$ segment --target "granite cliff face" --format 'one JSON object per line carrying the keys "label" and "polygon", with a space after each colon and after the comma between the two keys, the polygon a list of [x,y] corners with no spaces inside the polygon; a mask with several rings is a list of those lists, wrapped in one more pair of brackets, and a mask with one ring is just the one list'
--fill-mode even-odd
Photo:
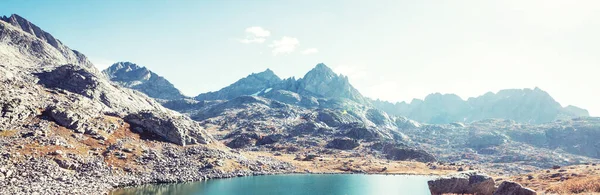
{"label": "granite cliff face", "polygon": [[404,102],[398,103],[392,103],[374,100],[372,105],[394,115],[405,116],[424,123],[441,124],[456,122],[471,122],[479,120],[494,118],[503,119],[508,119],[523,123],[541,124],[561,119],[568,119],[590,115],[586,110],[573,106],[563,107],[557,102],[546,92],[538,88],[533,89],[512,89],[502,90],[497,93],[490,92],[478,97],[470,98],[466,101],[453,94],[440,94],[438,93],[429,95],[423,100],[414,99],[410,104]]}
{"label": "granite cliff face", "polygon": [[136,64],[129,62],[117,62],[108,68],[102,71],[112,81],[117,83],[122,86],[137,90],[155,99],[168,100],[175,100],[185,98],[185,96],[177,89],[169,81],[144,67],[141,67]]}

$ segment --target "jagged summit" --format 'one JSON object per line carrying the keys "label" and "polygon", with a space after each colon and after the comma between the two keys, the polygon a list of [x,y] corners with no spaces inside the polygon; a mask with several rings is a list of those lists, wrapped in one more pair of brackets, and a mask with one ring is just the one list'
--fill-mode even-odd
{"label": "jagged summit", "polygon": [[249,77],[251,76],[257,78],[272,81],[281,80],[281,78],[276,75],[271,69],[267,68],[266,70],[258,73],[252,73]]}
{"label": "jagged summit", "polygon": [[305,74],[303,78],[297,80],[294,78],[290,78],[283,80],[276,75],[269,69],[259,73],[254,73],[246,77],[241,79],[227,87],[215,92],[210,92],[201,94],[196,97],[197,100],[228,100],[243,95],[258,95],[267,93],[273,90],[281,90],[289,92],[279,92],[284,94],[296,93],[303,96],[317,98],[334,98],[349,99],[362,104],[369,103],[349,82],[346,76],[336,74],[333,70],[322,63],[318,63],[315,67]]}
{"label": "jagged summit", "polygon": [[153,72],[150,71],[146,68],[130,62],[117,62],[112,65],[102,72],[107,75],[111,80],[116,81],[128,81],[145,80],[149,80],[152,76]]}
{"label": "jagged summit", "polygon": [[84,55],[77,51],[71,49],[64,45],[57,39],[31,22],[16,14],[12,14],[10,17],[4,16],[0,17],[0,54],[10,57],[0,59],[0,64],[29,67],[36,66],[60,65],[65,64],[74,64],[79,65],[93,72],[99,72]]}
{"label": "jagged summit", "polygon": [[174,85],[164,78],[147,69],[148,68],[129,62],[118,62],[105,69],[103,72],[111,81],[116,82],[123,86],[131,88],[142,92],[153,98],[169,100],[181,99],[185,97],[179,90],[174,87]]}
{"label": "jagged summit", "polygon": [[218,91],[211,92],[200,94],[194,98],[197,100],[229,100],[240,96],[257,94],[282,82],[282,79],[275,74],[272,70],[266,69],[265,71],[257,73],[253,73],[246,77],[241,79],[230,85]]}
{"label": "jagged summit", "polygon": [[39,27],[20,16],[16,14],[12,14],[10,17],[2,16],[0,19],[16,27],[20,28],[20,29],[45,41],[56,48],[58,48],[60,44],[62,44],[59,40],[55,38],[50,34],[44,31],[40,28]]}
{"label": "jagged summit", "polygon": [[309,95],[313,95],[318,97],[331,98],[344,98],[348,99],[353,100],[359,103],[365,103],[367,102],[363,96],[350,84],[347,76],[337,74],[323,63],[319,63],[302,78],[298,80],[298,93],[303,93]]}

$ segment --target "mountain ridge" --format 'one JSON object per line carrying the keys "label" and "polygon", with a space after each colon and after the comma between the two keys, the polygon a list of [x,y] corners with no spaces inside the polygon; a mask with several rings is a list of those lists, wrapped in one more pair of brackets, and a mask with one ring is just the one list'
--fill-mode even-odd
{"label": "mountain ridge", "polygon": [[537,87],[533,88],[515,89],[506,89],[500,90],[496,93],[492,92],[488,92],[482,95],[475,97],[471,97],[465,100],[454,94],[449,94],[433,93],[428,95],[423,99],[413,99],[410,103],[402,102],[393,103],[388,101],[372,100],[375,106],[393,115],[406,116],[417,121],[437,124],[455,122],[469,122],[491,118],[500,118],[514,120],[518,122],[533,123],[537,124],[551,122],[555,120],[567,119],[584,116],[590,116],[587,110],[571,105],[563,107],[547,92]]}

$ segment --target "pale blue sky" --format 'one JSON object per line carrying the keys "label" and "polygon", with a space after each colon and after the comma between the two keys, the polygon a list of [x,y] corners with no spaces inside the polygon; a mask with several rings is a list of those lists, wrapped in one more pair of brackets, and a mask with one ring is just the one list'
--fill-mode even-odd
{"label": "pale blue sky", "polygon": [[0,14],[17,13],[54,35],[67,45],[86,54],[97,66],[104,67],[116,61],[131,61],[147,67],[170,80],[187,95],[194,96],[198,93],[217,90],[253,72],[259,72],[269,68],[281,77],[300,76],[322,61],[339,73],[348,75],[352,84],[366,96],[392,101],[409,101],[413,98],[422,98],[432,92],[455,93],[464,98],[480,95],[486,92],[509,88],[532,88],[537,86],[547,91],[564,106],[571,104],[588,109],[593,115],[600,116],[600,1],[590,0],[568,1],[551,0],[461,1],[344,0],[272,1],[265,0],[249,1],[74,1],[28,1],[4,0],[0,3]]}

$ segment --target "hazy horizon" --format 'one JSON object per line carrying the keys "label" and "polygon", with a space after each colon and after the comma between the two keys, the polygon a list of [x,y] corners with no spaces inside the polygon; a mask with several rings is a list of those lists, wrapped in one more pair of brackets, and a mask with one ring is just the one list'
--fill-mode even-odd
{"label": "hazy horizon", "polygon": [[53,35],[71,48],[83,52],[100,70],[118,61],[129,61],[146,67],[169,80],[186,95],[193,96],[203,92],[216,91],[254,72],[260,72],[269,68],[282,78],[301,77],[318,63],[324,63],[335,71],[348,76],[352,84],[366,97],[394,102],[410,101],[415,98],[422,99],[430,93],[453,93],[465,99],[504,89],[540,88],[546,91],[563,106],[572,105],[586,109],[594,116],[600,116],[600,106],[597,102],[600,79],[597,75],[600,68],[600,2],[592,1],[565,2],[561,1],[513,1],[491,2],[469,1],[435,2],[387,1],[368,2],[360,1],[314,1],[296,2],[292,1],[238,2],[185,2],[151,1],[142,3],[113,1],[63,1],[57,2],[8,0],[0,3],[0,15],[19,14]]}

